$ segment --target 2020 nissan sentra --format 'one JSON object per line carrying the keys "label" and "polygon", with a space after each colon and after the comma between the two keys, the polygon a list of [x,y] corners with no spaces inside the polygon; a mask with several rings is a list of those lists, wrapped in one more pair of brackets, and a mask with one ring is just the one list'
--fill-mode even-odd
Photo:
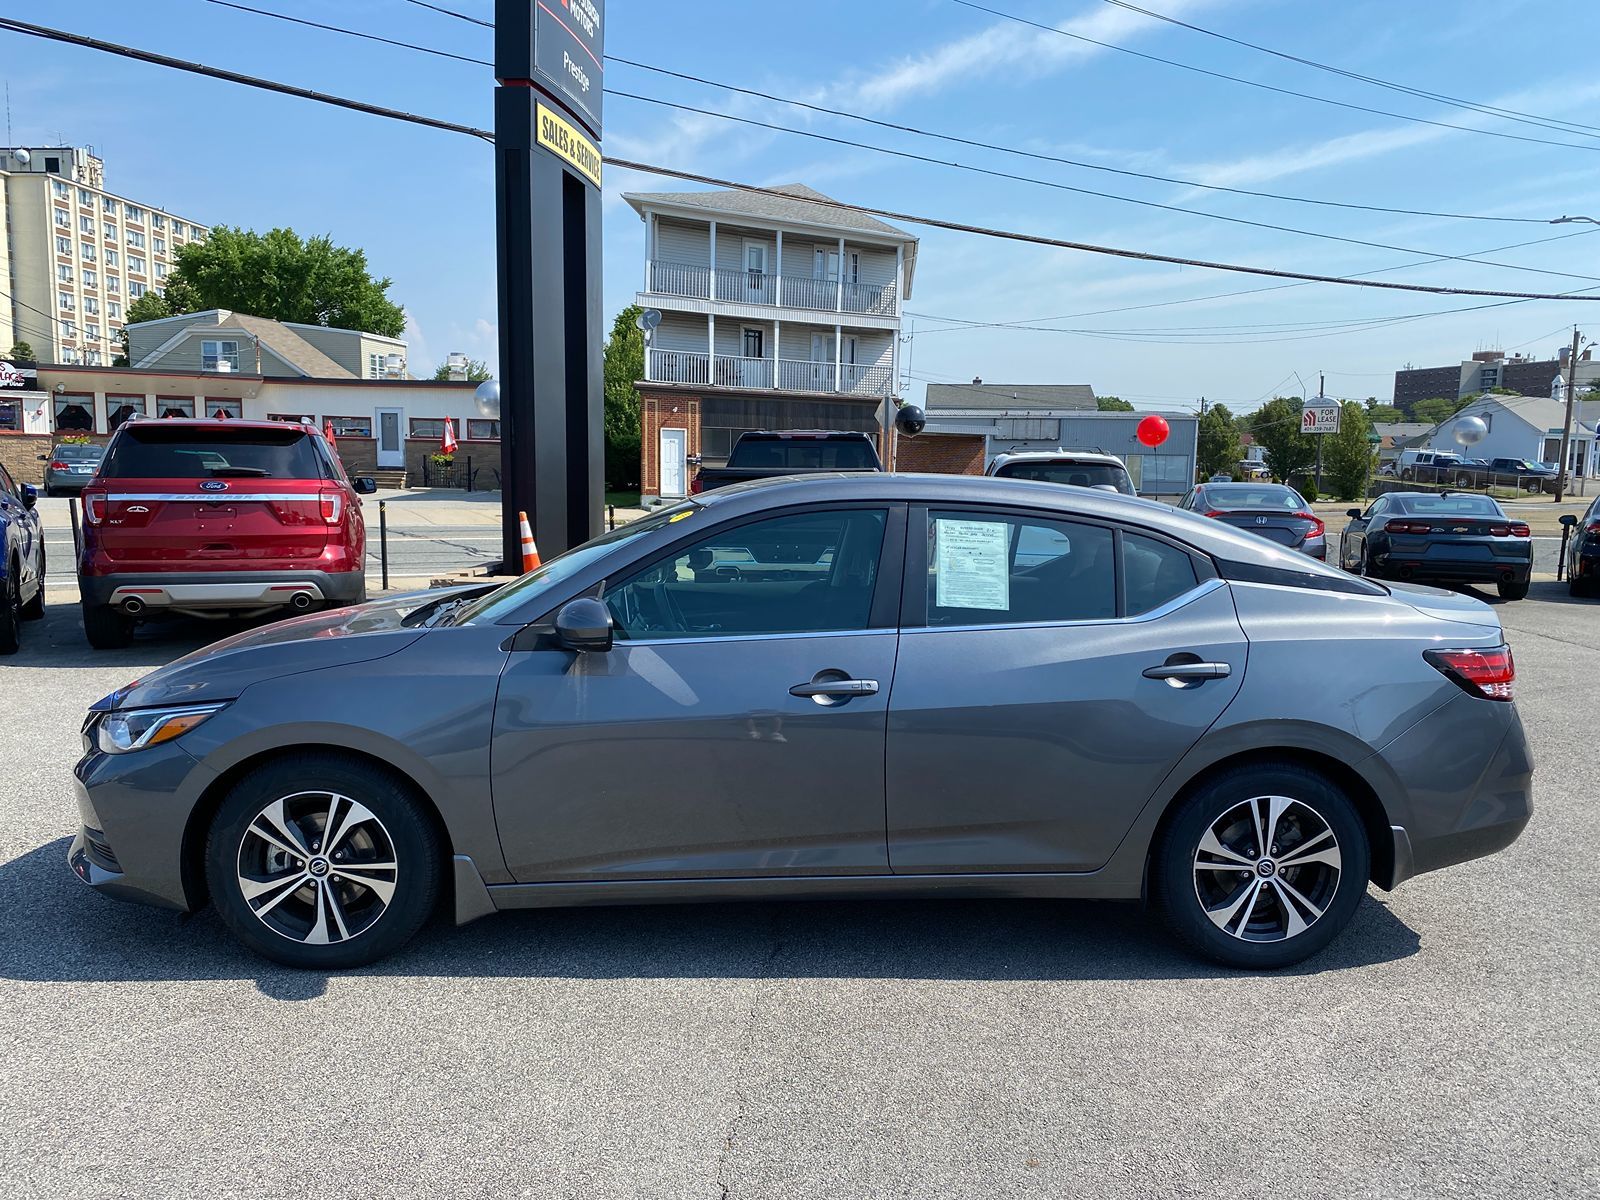
{"label": "2020 nissan sentra", "polygon": [[367,963],[401,947],[443,898],[461,922],[507,908],[743,898],[961,896],[1149,898],[1185,944],[1222,962],[1258,969],[1293,963],[1325,946],[1349,920],[1371,880],[1382,887],[1507,846],[1529,820],[1532,764],[1511,695],[1515,670],[1495,611],[1473,597],[1374,584],[1216,522],[1132,497],[1002,480],[891,474],[786,480],[726,488],[622,527],[499,589],[426,593],[288,621],[218,642],[108,696],[89,713],[76,778],[82,825],[68,858],[80,878],[112,895],[191,911],[209,901],[246,945],[280,962],[321,969]]}

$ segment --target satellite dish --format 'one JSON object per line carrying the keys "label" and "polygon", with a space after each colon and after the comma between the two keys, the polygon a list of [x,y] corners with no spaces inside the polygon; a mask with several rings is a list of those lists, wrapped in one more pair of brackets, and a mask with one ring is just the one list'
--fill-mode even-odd
{"label": "satellite dish", "polygon": [[1460,419],[1456,422],[1453,433],[1455,439],[1461,446],[1470,446],[1481,442],[1488,433],[1487,423],[1475,416],[1468,416]]}
{"label": "satellite dish", "polygon": [[26,165],[31,161],[31,154],[26,148],[18,148],[13,151],[13,156],[19,164]]}
{"label": "satellite dish", "polygon": [[499,383],[495,380],[489,380],[479,384],[475,391],[474,398],[478,413],[486,419],[498,419],[501,414],[501,396]]}
{"label": "satellite dish", "polygon": [[636,325],[641,331],[648,332],[658,327],[662,319],[662,313],[658,310],[652,308],[641,311],[636,318]]}

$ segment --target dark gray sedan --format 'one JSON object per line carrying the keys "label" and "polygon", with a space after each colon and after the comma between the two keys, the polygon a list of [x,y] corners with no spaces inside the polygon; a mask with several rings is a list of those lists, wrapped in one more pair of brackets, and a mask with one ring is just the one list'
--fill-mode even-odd
{"label": "dark gray sedan", "polygon": [[719,490],[616,530],[499,589],[424,593],[296,619],[218,642],[104,698],[88,715],[76,778],[81,827],[68,856],[76,875],[104,893],[189,911],[210,902],[246,945],[277,961],[321,970],[370,962],[403,946],[442,900],[460,923],[510,908],[748,898],[964,896],[1148,898],[1184,944],[1247,969],[1285,966],[1321,949],[1347,924],[1371,881],[1382,887],[1507,846],[1529,820],[1531,762],[1511,695],[1515,669],[1494,610],[1472,597],[1372,584],[1218,523],[1134,497],[992,479],[886,474],[782,480]]}
{"label": "dark gray sedan", "polygon": [[1311,511],[1308,503],[1293,488],[1268,482],[1210,482],[1193,487],[1180,504],[1182,508],[1222,522],[1324,561],[1327,551],[1324,522]]}
{"label": "dark gray sedan", "polygon": [[1437,584],[1494,583],[1503,600],[1521,600],[1529,592],[1533,555],[1531,528],[1526,522],[1508,516],[1492,497],[1468,492],[1390,492],[1379,497],[1364,511],[1352,507],[1339,542],[1339,563],[1347,569],[1374,579],[1395,579]]}

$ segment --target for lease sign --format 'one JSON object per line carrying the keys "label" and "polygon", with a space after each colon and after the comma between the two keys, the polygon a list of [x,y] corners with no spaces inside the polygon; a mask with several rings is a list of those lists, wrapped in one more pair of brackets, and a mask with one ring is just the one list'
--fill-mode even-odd
{"label": "for lease sign", "polygon": [[1303,408],[1301,433],[1306,434],[1318,434],[1337,433],[1339,429],[1341,408],[1336,404],[1308,404]]}

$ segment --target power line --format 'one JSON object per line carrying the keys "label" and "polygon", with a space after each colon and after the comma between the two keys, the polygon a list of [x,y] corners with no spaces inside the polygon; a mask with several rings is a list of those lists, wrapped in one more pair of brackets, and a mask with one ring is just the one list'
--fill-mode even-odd
{"label": "power line", "polygon": [[[824,197],[806,200],[816,206],[997,239],[1140,261],[1337,285],[1428,294],[1475,296],[1533,300],[1597,301],[1600,297],[1572,294],[1530,293],[1368,280],[1198,259],[1093,244],[903,212],[875,206],[852,204]],[[460,133],[491,142],[494,136],[486,131],[223,70],[194,62],[153,53],[1,17],[0,29],[89,48],[200,75],[376,115]],[[730,180],[707,174],[605,155],[603,162],[611,167],[793,201],[793,197],[779,189]]]}
{"label": "power line", "polygon": [[151,64],[326,104],[350,110],[471,136],[492,142],[494,136],[485,130],[439,119],[406,112],[262,78],[213,67],[193,61],[136,49],[132,47],[0,16],[0,29],[94,50]]}
{"label": "power line", "polygon": [[[720,81],[608,54],[605,60],[660,75],[912,135],[1038,161],[1055,163],[1080,169],[1227,194],[1349,210],[1431,218],[1507,223],[1549,224],[1548,219],[1455,213],[1346,202],[1224,186],[1120,168],[994,144],[958,135],[902,124]],[[352,29],[305,19],[228,0],[204,0],[212,4],[330,32],[475,65],[493,67],[490,61]],[[671,102],[606,88],[604,94],[672,106]],[[682,110],[732,120],[742,120],[722,112],[681,105]],[[766,128],[803,136],[820,136],[788,126],[765,123]],[[848,145],[890,153],[899,153],[874,145],[845,141]],[[927,159],[937,165],[980,170],[963,164]],[[1129,199],[1104,193],[1089,193],[1117,199]]]}
{"label": "power line", "polygon": [[1121,0],[1103,0],[1109,4],[1163,22],[1265,54],[1339,76],[1405,94],[1484,114],[1567,133],[1575,133],[1589,137],[1600,137],[1599,127],[1487,105],[1363,74],[1247,41]]}
{"label": "power line", "polygon": [[971,0],[952,0],[956,4],[1064,37],[1183,70],[1264,90],[1341,108],[1436,127],[1525,142],[1589,151],[1600,151],[1600,146],[1590,146],[1527,136],[1500,130],[1483,129],[1383,110],[1280,87],[1204,68],[1106,42],[984,5]]}
{"label": "power line", "polygon": [[429,3],[424,0],[407,0],[407,2],[423,8],[467,22],[487,28],[494,29],[493,23],[455,10]]}
{"label": "power line", "polygon": [[1421,254],[1522,272],[1586,280],[1600,281],[1600,277],[1455,255],[1298,228],[1147,200],[915,153],[808,130],[798,129],[752,118],[613,89],[606,89],[608,95],[655,105],[899,158],[1056,190],[1260,229],[1408,254]]}

